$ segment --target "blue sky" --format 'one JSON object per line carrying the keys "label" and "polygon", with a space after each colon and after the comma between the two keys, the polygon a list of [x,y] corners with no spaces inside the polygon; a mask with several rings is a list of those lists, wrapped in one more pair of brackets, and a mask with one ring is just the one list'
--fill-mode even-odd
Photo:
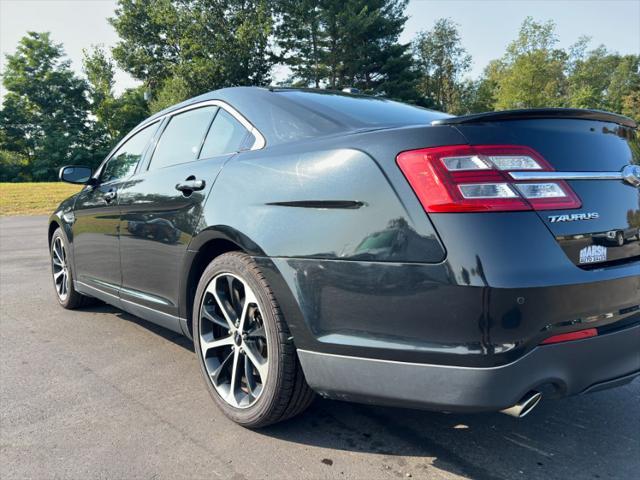
{"label": "blue sky", "polygon": [[[412,0],[407,12],[410,17],[401,40],[408,43],[419,30],[429,29],[437,18],[449,17],[459,24],[463,43],[473,58],[474,64],[470,76],[477,77],[489,61],[502,55],[507,44],[515,37],[524,18],[529,15],[540,21],[552,20],[556,22],[560,45],[566,47],[574,43],[582,34],[593,37],[593,45],[604,44],[610,49],[622,53],[640,53],[640,0]],[[50,31],[55,41],[63,43],[75,69],[80,73],[82,49],[94,44],[114,45],[118,37],[105,19],[113,14],[116,0],[0,0],[0,50],[4,65],[4,54],[13,52],[19,39],[27,30]],[[118,92],[136,83],[123,72],[119,72],[116,78]]]}

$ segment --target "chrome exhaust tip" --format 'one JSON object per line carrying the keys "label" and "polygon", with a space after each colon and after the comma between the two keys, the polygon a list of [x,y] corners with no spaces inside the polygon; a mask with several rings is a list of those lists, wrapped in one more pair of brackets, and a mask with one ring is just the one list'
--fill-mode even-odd
{"label": "chrome exhaust tip", "polygon": [[514,417],[518,418],[522,418],[533,410],[538,404],[542,397],[541,392],[531,391],[524,396],[521,400],[511,407],[501,410],[501,413]]}

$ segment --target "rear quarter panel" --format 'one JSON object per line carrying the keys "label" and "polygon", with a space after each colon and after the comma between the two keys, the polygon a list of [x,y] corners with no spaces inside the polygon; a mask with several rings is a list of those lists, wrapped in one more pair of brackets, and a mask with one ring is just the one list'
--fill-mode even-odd
{"label": "rear quarter panel", "polygon": [[[408,186],[395,165],[395,156],[404,149],[432,143],[437,139],[425,138],[430,128],[423,128],[392,134],[386,131],[344,136],[315,141],[300,142],[241,154],[226,165],[216,182],[207,203],[200,226],[200,232],[210,229],[224,231],[229,235],[233,232],[248,245],[252,254],[270,257],[290,257],[349,260],[437,263],[445,258],[446,253],[426,215]],[[453,132],[450,127],[435,130]],[[437,138],[442,143],[452,138]],[[196,240],[191,249],[199,248]],[[456,141],[462,138],[454,135]]]}

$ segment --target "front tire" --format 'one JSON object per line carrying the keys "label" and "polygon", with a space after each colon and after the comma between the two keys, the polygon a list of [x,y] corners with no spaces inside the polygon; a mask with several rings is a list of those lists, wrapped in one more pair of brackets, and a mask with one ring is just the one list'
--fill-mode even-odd
{"label": "front tire", "polygon": [[68,244],[62,232],[61,228],[57,228],[52,237],[50,247],[50,252],[53,281],[54,287],[59,304],[66,309],[74,309],[91,304],[93,299],[83,295],[76,291],[73,284],[73,274],[70,263],[68,260]]}
{"label": "front tire", "polygon": [[214,401],[226,416],[235,422],[246,427],[257,428],[272,424],[299,414],[310,405],[314,398],[314,394],[305,381],[290,334],[274,295],[257,265],[247,254],[232,252],[220,256],[210,263],[201,277],[195,297],[193,312],[193,328],[194,345],[206,385]]}

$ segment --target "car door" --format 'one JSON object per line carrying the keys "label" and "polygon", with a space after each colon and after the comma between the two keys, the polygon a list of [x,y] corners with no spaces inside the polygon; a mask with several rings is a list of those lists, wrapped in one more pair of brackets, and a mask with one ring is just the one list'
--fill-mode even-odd
{"label": "car door", "polygon": [[254,136],[230,113],[216,105],[204,105],[182,110],[170,116],[146,165],[127,181],[119,193],[121,216],[120,233],[121,237],[122,281],[121,297],[124,308],[135,314],[177,331],[181,331],[178,305],[181,265],[201,214],[204,202],[222,165],[238,151],[248,146],[248,139]]}
{"label": "car door", "polygon": [[158,125],[157,122],[136,132],[122,143],[96,173],[97,184],[85,187],[78,195],[74,211],[74,222],[72,227],[76,282],[78,282],[78,290],[97,296],[107,295],[110,301],[117,299],[121,278],[119,242],[120,212],[118,198],[119,191],[124,183],[135,171]]}

